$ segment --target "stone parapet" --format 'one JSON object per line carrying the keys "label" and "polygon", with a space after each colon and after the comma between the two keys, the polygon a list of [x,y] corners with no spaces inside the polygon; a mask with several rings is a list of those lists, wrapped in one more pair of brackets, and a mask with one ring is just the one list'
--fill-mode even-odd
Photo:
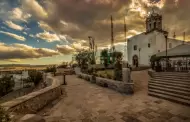
{"label": "stone parapet", "polygon": [[[7,111],[17,113],[23,114],[30,113],[35,113],[41,109],[49,103],[56,99],[63,93],[63,89],[62,89],[60,84],[62,84],[58,82],[60,81],[56,81],[56,79],[52,77],[51,76],[52,81],[52,85],[43,89],[36,91],[26,95],[12,100],[1,104],[1,106],[5,108]],[[50,79],[50,76],[47,77]]]}
{"label": "stone parapet", "polygon": [[107,87],[111,89],[115,90],[119,92],[129,94],[133,94],[134,90],[134,83],[126,83],[121,81],[117,81],[115,80],[109,79],[98,77],[93,78],[94,76],[86,74],[81,73],[80,72],[79,77],[84,79],[93,83],[95,83],[100,86]]}

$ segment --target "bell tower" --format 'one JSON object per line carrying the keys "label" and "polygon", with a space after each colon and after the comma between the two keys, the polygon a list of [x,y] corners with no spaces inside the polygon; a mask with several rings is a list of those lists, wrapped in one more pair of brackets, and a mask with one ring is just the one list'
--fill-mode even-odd
{"label": "bell tower", "polygon": [[162,30],[162,16],[160,14],[156,13],[153,11],[152,12],[146,19],[146,32],[149,32],[155,30]]}

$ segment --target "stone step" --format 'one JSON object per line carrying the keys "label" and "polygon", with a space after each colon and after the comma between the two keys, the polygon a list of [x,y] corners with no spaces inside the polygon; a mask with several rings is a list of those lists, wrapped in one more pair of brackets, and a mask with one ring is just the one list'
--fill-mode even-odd
{"label": "stone step", "polygon": [[171,75],[153,75],[153,77],[164,77],[165,78],[166,77],[179,78],[183,79],[184,78],[190,79],[190,76],[183,76]]}
{"label": "stone step", "polygon": [[190,82],[190,79],[184,78],[183,78],[175,77],[177,78],[173,77],[152,77],[155,79],[161,79],[170,80],[181,81]]}
{"label": "stone step", "polygon": [[175,102],[180,103],[186,105],[190,105],[190,101],[188,100],[186,100],[176,97],[163,94],[152,92],[148,92],[148,95],[161,98]]}
{"label": "stone step", "polygon": [[160,79],[156,78],[150,78],[150,81],[163,82],[172,83],[177,84],[190,85],[190,82],[181,80],[179,81],[178,81],[174,79],[172,80],[164,79],[158,78]]}
{"label": "stone step", "polygon": [[153,76],[154,74],[165,75],[187,75],[189,73],[185,72],[153,72]]}
{"label": "stone step", "polygon": [[174,75],[153,75],[153,77],[175,77],[186,78],[190,78],[190,75],[182,75],[184,76],[180,75],[176,75],[172,74]]}
{"label": "stone step", "polygon": [[185,95],[186,96],[190,96],[190,92],[178,90],[174,89],[166,88],[161,86],[160,88],[160,86],[148,85],[148,89],[153,89],[165,91],[170,92],[177,94]]}
{"label": "stone step", "polygon": [[159,90],[153,89],[149,89],[149,92],[153,92],[166,95],[176,97],[183,99],[188,100],[190,101],[190,96],[180,95],[182,94],[176,94],[171,92]]}
{"label": "stone step", "polygon": [[190,84],[181,84],[177,82],[178,83],[173,82],[175,83],[168,82],[156,81],[153,80],[154,81],[150,80],[152,81],[149,81],[149,83],[152,83],[165,85],[174,86],[186,88],[190,89]]}
{"label": "stone step", "polygon": [[190,94],[190,89],[188,88],[186,88],[175,86],[166,85],[153,83],[148,83],[148,85],[161,87],[171,89],[183,91],[189,92]]}

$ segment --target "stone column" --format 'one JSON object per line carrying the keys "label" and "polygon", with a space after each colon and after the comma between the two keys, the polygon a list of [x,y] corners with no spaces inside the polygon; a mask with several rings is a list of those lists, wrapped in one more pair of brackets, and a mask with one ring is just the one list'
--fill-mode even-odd
{"label": "stone column", "polygon": [[131,81],[131,72],[129,68],[123,68],[122,71],[122,79],[124,83],[130,83]]}
{"label": "stone column", "polygon": [[81,73],[81,68],[77,67],[75,67],[74,70],[75,70],[75,74],[77,74],[77,75]]}

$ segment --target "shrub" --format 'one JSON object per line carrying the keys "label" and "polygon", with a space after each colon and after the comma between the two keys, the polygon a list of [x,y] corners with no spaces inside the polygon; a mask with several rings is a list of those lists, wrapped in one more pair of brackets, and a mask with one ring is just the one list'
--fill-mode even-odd
{"label": "shrub", "polygon": [[82,75],[78,75],[78,78],[82,78]]}
{"label": "shrub", "polygon": [[56,66],[55,65],[53,66],[47,67],[45,71],[46,72],[51,72],[55,73],[56,71]]}
{"label": "shrub", "polygon": [[0,105],[0,122],[10,122],[11,120],[9,115],[8,112],[6,112]]}
{"label": "shrub", "polygon": [[109,74],[107,74],[107,78],[110,79],[112,79],[112,76]]}
{"label": "shrub", "polygon": [[85,79],[88,81],[90,81],[90,77],[86,76]]}
{"label": "shrub", "polygon": [[33,82],[36,87],[43,79],[43,76],[41,72],[35,70],[30,72],[29,73],[29,77],[25,80],[28,82]]}
{"label": "shrub", "polygon": [[12,91],[15,84],[13,77],[9,75],[5,75],[1,78],[0,79],[0,96],[2,96]]}

